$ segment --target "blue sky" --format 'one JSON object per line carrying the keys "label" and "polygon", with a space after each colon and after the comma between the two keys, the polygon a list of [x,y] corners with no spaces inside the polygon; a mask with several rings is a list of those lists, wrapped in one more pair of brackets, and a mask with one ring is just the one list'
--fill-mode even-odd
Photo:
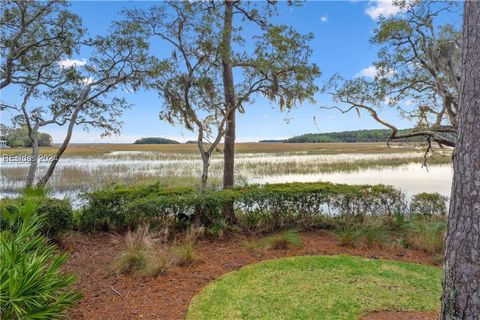
{"label": "blue sky", "polygon": [[[278,16],[273,18],[276,23],[290,25],[302,33],[314,32],[315,39],[310,43],[313,50],[312,61],[320,67],[322,75],[318,82],[319,86],[336,72],[347,78],[353,77],[359,74],[372,75],[371,63],[375,60],[377,49],[368,42],[375,25],[375,18],[380,14],[386,15],[395,14],[395,9],[389,1],[310,1],[299,7],[290,8],[281,2]],[[278,111],[277,106],[263,99],[257,99],[254,104],[246,106],[246,113],[237,116],[237,141],[242,142],[289,137],[305,133],[338,131],[375,128],[383,128],[365,113],[359,118],[356,113],[342,114],[333,110],[319,110],[318,106],[331,104],[329,96],[317,94],[315,105],[304,104],[287,113]],[[140,137],[153,136],[167,137],[183,141],[192,139],[195,134],[179,126],[173,126],[160,120],[158,116],[161,103],[156,93],[141,91],[127,97],[134,107],[126,111],[123,117],[124,126],[120,135],[101,139],[98,131],[86,132],[79,128],[74,133],[72,142],[122,142],[129,143]],[[70,8],[80,16],[90,35],[105,34],[112,20],[119,20],[119,12],[124,8],[147,8],[156,2],[122,1],[73,1]],[[409,127],[409,122],[398,118],[398,114],[387,110],[384,114],[385,118],[401,127]],[[43,130],[53,136],[55,142],[62,141],[64,128],[50,127]],[[6,90],[2,93],[3,99],[14,99],[15,90]],[[9,114],[2,112],[2,123],[9,123]],[[79,55],[76,59],[86,58]]]}

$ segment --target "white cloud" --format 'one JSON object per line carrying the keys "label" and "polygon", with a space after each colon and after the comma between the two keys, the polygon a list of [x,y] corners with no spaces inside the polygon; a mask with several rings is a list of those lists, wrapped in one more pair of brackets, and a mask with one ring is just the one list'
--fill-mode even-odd
{"label": "white cloud", "polygon": [[78,59],[64,59],[66,60],[61,60],[59,63],[59,65],[63,68],[78,67],[86,65],[87,62],[86,59],[76,60]]}
{"label": "white cloud", "polygon": [[402,8],[398,7],[393,4],[393,0],[375,0],[373,1],[369,1],[369,3],[365,11],[365,13],[369,16],[374,20],[378,19],[380,16],[387,17],[393,16],[397,14],[402,11]]}
{"label": "white cloud", "polygon": [[82,81],[83,84],[88,84],[86,85],[93,83],[94,81],[94,79],[90,77],[86,78],[85,77]]}
{"label": "white cloud", "polygon": [[360,71],[359,73],[355,74],[355,77],[362,77],[373,78],[376,76],[377,72],[377,70],[375,66],[371,65],[371,66],[365,68]]}
{"label": "white cloud", "polygon": [[324,23],[326,23],[328,20],[328,16],[324,15],[320,17],[320,21]]}

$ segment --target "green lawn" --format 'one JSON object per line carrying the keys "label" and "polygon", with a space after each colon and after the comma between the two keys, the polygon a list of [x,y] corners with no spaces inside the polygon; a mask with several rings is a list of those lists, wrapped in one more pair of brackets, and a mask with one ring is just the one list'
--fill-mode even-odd
{"label": "green lawn", "polygon": [[223,276],[206,287],[191,302],[186,319],[329,319],[357,319],[368,312],[378,310],[431,311],[438,311],[440,306],[441,284],[441,270],[430,266],[380,260],[372,260],[349,256],[304,256],[267,261],[249,266]]}

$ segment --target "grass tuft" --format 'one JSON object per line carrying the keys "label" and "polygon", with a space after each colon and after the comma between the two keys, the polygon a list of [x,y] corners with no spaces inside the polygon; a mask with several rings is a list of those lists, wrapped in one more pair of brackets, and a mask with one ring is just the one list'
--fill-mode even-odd
{"label": "grass tuft", "polygon": [[176,264],[182,266],[187,266],[191,265],[198,260],[195,249],[195,242],[198,235],[198,231],[194,229],[189,229],[180,243],[174,246],[171,250],[173,256]]}
{"label": "grass tuft", "polygon": [[434,220],[430,221],[415,221],[411,223],[409,229],[406,233],[406,244],[410,247],[419,250],[421,250],[429,254],[434,254],[441,255],[444,250],[444,240],[446,228],[446,223],[443,221],[439,221]]}
{"label": "grass tuft", "polygon": [[358,227],[352,226],[347,226],[337,231],[336,236],[336,240],[339,245],[347,247],[355,247],[359,240],[360,240],[361,234],[361,233]]}
{"label": "grass tuft", "polygon": [[163,273],[167,270],[169,263],[168,257],[157,248],[147,227],[139,227],[136,232],[128,232],[124,238],[125,250],[118,256],[114,260],[112,264],[112,269],[119,274],[133,274],[137,276],[144,277],[156,276],[157,275]]}
{"label": "grass tuft", "polygon": [[303,243],[301,239],[297,230],[290,229],[292,230],[288,230],[266,237],[262,242],[262,247],[278,250],[283,250],[287,249],[291,247],[303,248]]}

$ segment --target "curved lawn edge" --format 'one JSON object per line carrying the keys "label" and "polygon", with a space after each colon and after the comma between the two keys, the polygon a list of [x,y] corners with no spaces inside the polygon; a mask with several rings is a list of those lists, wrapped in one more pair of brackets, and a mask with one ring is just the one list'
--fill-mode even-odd
{"label": "curved lawn edge", "polygon": [[208,285],[191,300],[186,319],[352,319],[357,319],[370,312],[382,310],[399,311],[438,311],[440,306],[441,278],[441,269],[426,265],[364,258],[354,256],[339,255],[335,256],[299,256],[263,261],[223,275]]}

